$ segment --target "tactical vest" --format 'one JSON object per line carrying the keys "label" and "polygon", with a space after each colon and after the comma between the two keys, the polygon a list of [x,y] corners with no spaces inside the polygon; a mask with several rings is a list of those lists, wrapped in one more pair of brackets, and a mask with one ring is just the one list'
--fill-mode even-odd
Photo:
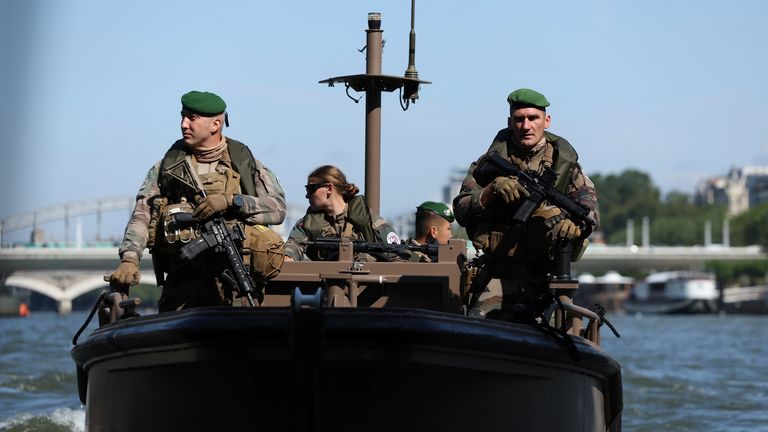
{"label": "tactical vest", "polygon": [[[184,160],[191,152],[181,139],[175,142],[167,152],[160,164],[158,175],[158,184],[161,196],[152,198],[153,207],[150,220],[150,231],[147,245],[152,253],[156,270],[169,271],[183,264],[178,255],[179,248],[199,235],[198,227],[192,226],[173,231],[169,229],[169,223],[174,219],[168,215],[179,213],[192,213],[194,209],[193,198],[197,192],[187,185],[167,173],[165,167],[169,167]],[[222,159],[229,157],[232,167],[224,173],[216,171],[200,176],[206,194],[232,194],[238,192],[238,184],[240,193],[256,195],[254,177],[257,170],[255,160],[249,149],[238,141],[227,138],[227,149]],[[228,226],[237,223],[232,217],[225,215]]]}
{"label": "tactical vest", "polygon": [[[381,242],[380,237],[374,228],[370,211],[365,202],[363,196],[359,195],[354,197],[347,203],[348,207],[347,211],[346,222],[352,225],[353,231],[362,234],[366,242]],[[322,237],[322,230],[324,219],[324,212],[308,212],[303,219],[303,223],[304,229],[308,232],[310,240],[313,240]]]}
{"label": "tactical vest", "polygon": [[[517,249],[521,244],[538,245],[538,236],[531,234],[530,230],[526,230],[526,236],[531,236],[537,240],[529,241],[516,235],[510,235],[510,228],[506,211],[501,213],[493,212],[476,224],[471,224],[466,227],[469,235],[476,247],[480,244],[488,243],[485,252],[497,257],[523,257],[527,255],[531,259],[534,255]],[[576,168],[578,156],[575,150],[565,139],[545,131],[546,142],[553,148],[551,169],[555,172],[555,188],[566,194],[572,171]],[[511,128],[505,128],[498,133],[486,154],[496,152],[506,159],[510,160],[514,144]]]}
{"label": "tactical vest", "polygon": [[[545,138],[554,148],[553,160],[555,165],[552,168],[556,175],[555,187],[562,192],[566,192],[571,173],[575,167],[578,160],[578,155],[575,150],[568,141],[563,138],[549,132],[545,131]],[[514,144],[511,128],[507,128],[500,130],[486,153],[497,152],[506,159],[509,159],[510,149]]]}
{"label": "tactical vest", "polygon": [[[189,188],[173,177],[165,172],[165,167],[171,166],[183,160],[191,152],[182,140],[177,140],[166,153],[160,165],[158,176],[158,184],[162,196],[167,197],[171,203],[178,203],[182,197],[189,197],[190,193]],[[254,179],[257,170],[255,159],[247,146],[236,140],[226,138],[228,152],[230,156],[234,170],[240,174],[240,186],[242,194],[256,196],[256,191]]]}

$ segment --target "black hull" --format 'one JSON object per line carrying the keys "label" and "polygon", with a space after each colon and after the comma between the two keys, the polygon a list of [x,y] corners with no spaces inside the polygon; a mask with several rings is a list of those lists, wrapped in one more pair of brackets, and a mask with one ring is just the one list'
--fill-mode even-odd
{"label": "black hull", "polygon": [[71,352],[87,383],[87,429],[92,431],[165,430],[381,431],[402,430],[454,431],[481,430],[548,430],[589,431],[620,430],[622,401],[620,365],[593,344],[575,337],[580,359],[575,362],[565,348],[533,326],[466,318],[451,314],[409,309],[340,309],[308,310],[296,315],[289,308],[234,309],[203,308],[126,320],[98,329]]}
{"label": "black hull", "polygon": [[724,303],[723,302],[721,310],[726,313],[731,314],[750,314],[759,315],[768,314],[768,299],[759,299],[757,300],[752,300]]}
{"label": "black hull", "polygon": [[671,314],[710,314],[717,313],[719,308],[716,300],[698,300],[692,299],[660,301],[640,301],[628,299],[624,303],[624,308],[626,312],[631,313]]}

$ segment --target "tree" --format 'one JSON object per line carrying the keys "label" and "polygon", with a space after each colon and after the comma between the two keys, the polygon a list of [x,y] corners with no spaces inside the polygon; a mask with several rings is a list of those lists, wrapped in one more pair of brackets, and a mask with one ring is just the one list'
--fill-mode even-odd
{"label": "tree", "polygon": [[662,202],[659,190],[652,182],[648,174],[635,170],[626,170],[618,175],[611,174],[604,176],[598,173],[592,177],[596,187],[601,215],[601,230],[607,242],[617,244],[625,243],[627,221],[631,219],[635,222],[633,235],[635,239],[641,239],[642,219],[647,216],[650,220],[650,236],[652,244],[667,245],[688,245],[703,244],[705,223],[710,220],[712,229],[712,238],[719,238],[722,232],[721,228],[726,210],[724,206],[709,205],[703,206],[694,205],[690,195],[677,191],[670,192]]}
{"label": "tree", "polygon": [[768,224],[765,223],[768,221],[768,203],[764,203],[749,210],[735,217],[731,221],[731,236],[735,245],[759,245],[768,251]]}
{"label": "tree", "polygon": [[[610,174],[605,176],[598,174],[592,176],[598,195],[601,218],[601,228],[608,243],[620,243],[626,240],[626,224],[629,219],[639,221],[644,217],[654,217],[658,210],[660,193],[658,188],[654,186],[648,174],[634,169],[628,169],[618,175]],[[634,225],[639,229],[640,223]]]}

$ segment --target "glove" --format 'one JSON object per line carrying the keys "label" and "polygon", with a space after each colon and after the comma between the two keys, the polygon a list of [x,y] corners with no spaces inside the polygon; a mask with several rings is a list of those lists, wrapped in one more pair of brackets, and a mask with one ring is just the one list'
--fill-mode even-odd
{"label": "glove", "polygon": [[128,285],[135,285],[139,283],[141,274],[139,269],[138,262],[131,259],[127,259],[121,263],[116,270],[111,276],[110,279],[121,284]]}
{"label": "glove", "polygon": [[513,176],[504,177],[500,176],[495,179],[492,183],[485,187],[481,193],[480,201],[483,206],[489,202],[491,197],[499,199],[505,203],[508,204],[520,199],[523,196],[527,197],[531,195],[523,186],[518,183],[517,177]]}
{"label": "glove", "polygon": [[577,238],[581,235],[581,231],[579,227],[571,220],[566,218],[559,221],[549,232],[549,236],[554,239],[560,238],[568,240],[572,240]]}
{"label": "glove", "polygon": [[564,219],[566,219],[566,215],[562,213],[559,207],[548,205],[542,204],[536,209],[532,215],[532,218],[540,218],[543,222],[543,224],[546,229],[551,231],[555,226]]}
{"label": "glove", "polygon": [[232,196],[226,196],[222,194],[213,194],[203,198],[198,202],[198,206],[193,210],[193,216],[196,220],[201,221],[206,220],[219,213],[222,213],[228,209],[231,204]]}

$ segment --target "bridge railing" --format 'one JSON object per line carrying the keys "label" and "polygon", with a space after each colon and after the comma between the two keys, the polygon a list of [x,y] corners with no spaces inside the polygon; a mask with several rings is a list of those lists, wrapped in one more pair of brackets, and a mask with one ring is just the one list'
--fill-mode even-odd
{"label": "bridge railing", "polygon": [[[43,224],[63,220],[65,224],[66,236],[68,237],[69,231],[70,219],[74,217],[96,214],[97,233],[101,230],[102,213],[118,210],[131,210],[135,203],[135,197],[124,196],[85,200],[55,205],[46,207],[0,219],[0,247],[4,246],[5,233],[29,228],[34,229]],[[65,244],[69,244],[69,238],[67,238]]]}

